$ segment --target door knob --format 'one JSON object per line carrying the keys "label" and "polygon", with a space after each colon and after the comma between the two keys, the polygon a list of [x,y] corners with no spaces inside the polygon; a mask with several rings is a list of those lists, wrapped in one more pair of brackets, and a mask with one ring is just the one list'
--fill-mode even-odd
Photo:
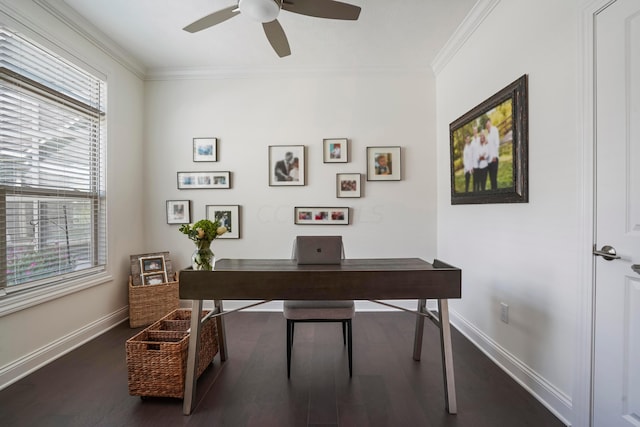
{"label": "door knob", "polygon": [[633,264],[631,267],[631,268],[635,273],[640,274],[640,264]]}
{"label": "door knob", "polygon": [[597,256],[602,256],[605,260],[610,261],[616,259],[620,259],[620,256],[618,256],[616,251],[613,247],[609,245],[604,245],[600,250],[596,250],[594,245],[594,247],[593,254]]}

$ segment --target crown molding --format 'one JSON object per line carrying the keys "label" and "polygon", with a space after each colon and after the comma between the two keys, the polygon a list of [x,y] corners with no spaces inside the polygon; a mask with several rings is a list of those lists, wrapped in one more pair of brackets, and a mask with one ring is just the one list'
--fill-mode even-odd
{"label": "crown molding", "polygon": [[78,34],[108,56],[131,72],[139,78],[144,80],[146,73],[146,67],[138,60],[82,16],[70,7],[62,0],[31,0],[37,5]]}
{"label": "crown molding", "polygon": [[173,68],[157,68],[148,70],[145,79],[147,81],[190,80],[261,78],[288,78],[295,77],[306,78],[366,76],[370,77],[381,76],[428,76],[433,74],[429,67],[375,67],[250,67],[195,67]]}
{"label": "crown molding", "polygon": [[432,61],[431,66],[434,74],[437,78],[439,74],[457,53],[485,19],[500,2],[500,0],[479,0],[474,6],[443,47]]}

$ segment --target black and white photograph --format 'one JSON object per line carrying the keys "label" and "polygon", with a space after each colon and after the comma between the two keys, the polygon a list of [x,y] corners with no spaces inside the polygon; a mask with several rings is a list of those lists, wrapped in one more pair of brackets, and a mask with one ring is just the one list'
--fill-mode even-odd
{"label": "black and white photograph", "polygon": [[305,145],[277,145],[275,146],[269,146],[269,186],[305,186]]}
{"label": "black and white photograph", "polygon": [[167,218],[167,224],[185,224],[191,222],[191,211],[190,207],[191,201],[189,200],[166,200]]}

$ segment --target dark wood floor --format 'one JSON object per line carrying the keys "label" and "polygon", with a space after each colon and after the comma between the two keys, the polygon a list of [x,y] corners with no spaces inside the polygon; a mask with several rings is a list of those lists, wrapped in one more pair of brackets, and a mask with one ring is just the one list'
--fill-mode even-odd
{"label": "dark wood floor", "polygon": [[229,359],[221,369],[217,357],[198,382],[198,405],[191,416],[182,416],[182,401],[177,399],[142,399],[128,395],[124,342],[137,331],[122,324],[0,392],[0,425],[5,426],[360,426],[510,426],[562,426],[561,422],[495,365],[457,331],[453,329],[453,343],[458,409],[458,415],[447,414],[444,405],[441,363],[437,329],[431,322],[426,322],[422,362],[413,362],[412,355],[414,317],[405,313],[358,313],[354,321],[354,378],[348,377],[347,352],[343,346],[339,324],[297,324],[294,344],[291,379],[286,380],[285,321],[280,313],[244,312],[227,315]]}

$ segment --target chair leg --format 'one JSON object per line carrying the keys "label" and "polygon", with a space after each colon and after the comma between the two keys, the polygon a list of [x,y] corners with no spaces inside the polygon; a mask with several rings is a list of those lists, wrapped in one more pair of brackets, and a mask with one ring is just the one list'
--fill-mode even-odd
{"label": "chair leg", "polygon": [[291,353],[293,334],[293,326],[294,322],[290,321],[292,320],[287,319],[287,344],[286,342],[287,350],[287,375],[289,379],[290,377],[291,354]]}
{"label": "chair leg", "polygon": [[347,320],[348,343],[348,353],[349,373],[350,377],[352,377],[352,323],[351,318]]}
{"label": "chair leg", "polygon": [[342,325],[342,331],[343,341],[343,345],[346,345],[346,335],[345,331],[346,327],[346,320],[343,320],[341,321]]}

